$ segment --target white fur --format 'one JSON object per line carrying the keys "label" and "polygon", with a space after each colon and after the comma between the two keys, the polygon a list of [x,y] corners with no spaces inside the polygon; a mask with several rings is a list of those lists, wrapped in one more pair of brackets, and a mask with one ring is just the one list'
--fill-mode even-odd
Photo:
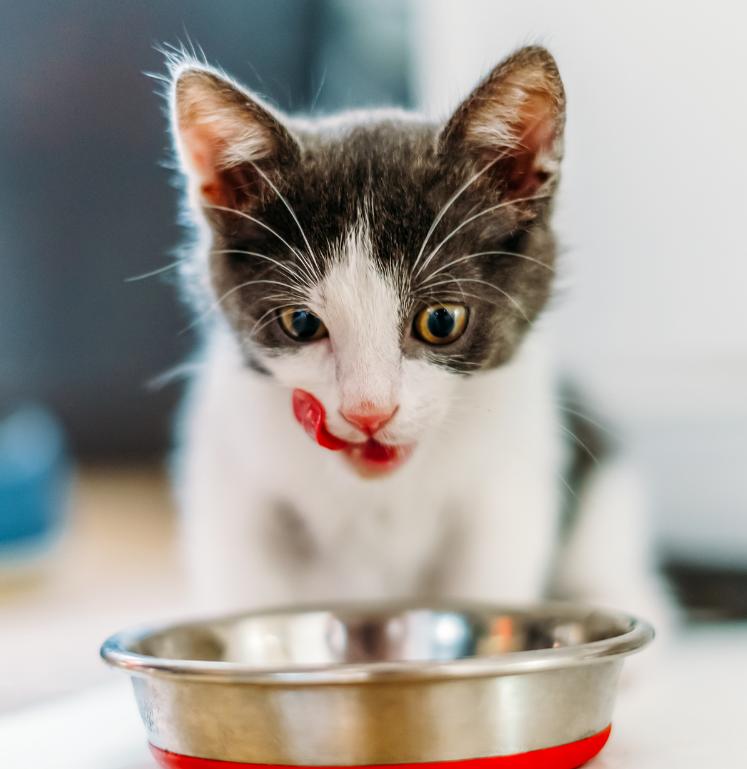
{"label": "white fur", "polygon": [[[541,598],[557,544],[560,476],[564,471],[563,441],[557,428],[553,384],[543,344],[537,333],[528,339],[512,364],[464,380],[429,364],[403,360],[397,381],[387,391],[397,393],[402,418],[389,429],[394,439],[419,438],[417,450],[408,463],[393,475],[371,481],[357,477],[339,455],[314,445],[295,422],[290,409],[290,387],[311,386],[331,411],[341,400],[334,392],[340,371],[345,393],[349,375],[358,389],[365,363],[336,366],[332,346],[312,345],[277,366],[281,383],[246,370],[231,332],[219,324],[213,332],[202,373],[192,391],[180,488],[188,558],[202,608],[214,611],[298,602],[401,597],[422,594],[435,586],[441,595],[506,602],[532,601]],[[562,585],[573,595],[637,612],[652,608],[652,582],[647,579],[646,559],[639,554],[638,508],[626,485],[605,472],[590,488],[584,501],[589,507],[561,565]],[[277,503],[281,501],[300,513],[314,554],[301,563],[277,545]],[[358,250],[341,254],[340,271],[331,270],[328,286],[351,291],[381,279],[370,273],[358,234],[347,242]],[[360,356],[384,354],[360,328],[348,328]],[[385,283],[369,289],[379,303],[393,298]],[[341,420],[332,421],[336,433],[355,430]],[[331,307],[342,297],[333,294],[318,311]],[[337,319],[356,326],[355,317]]]}
{"label": "white fur", "polygon": [[[339,455],[319,448],[303,433],[291,415],[289,390],[244,369],[230,334],[216,330],[203,373],[192,394],[180,487],[189,560],[204,607],[222,609],[301,601],[406,596],[424,591],[426,574],[443,569],[447,577],[442,592],[465,597],[514,601],[539,598],[555,540],[560,443],[552,426],[552,396],[540,346],[529,342],[514,363],[492,373],[454,382],[453,395],[459,398],[449,417],[427,431],[409,462],[392,475],[372,481],[357,477]],[[318,555],[300,569],[278,556],[267,535],[279,499],[301,512]]]}
{"label": "white fur", "polygon": [[520,85],[504,87],[501,99],[485,99],[474,120],[469,123],[466,138],[477,146],[491,148],[506,148],[515,147],[521,138],[517,131],[516,121],[521,107],[527,97],[526,89]]}
{"label": "white fur", "polygon": [[656,622],[658,635],[667,636],[674,616],[670,616],[671,608],[660,586],[655,570],[655,557],[646,496],[637,473],[625,460],[617,459],[603,464],[597,468],[582,491],[579,501],[581,512],[577,526],[573,531],[559,565],[555,590],[563,595],[580,596],[593,604],[607,605],[635,612]]}
{"label": "white fur", "polygon": [[[325,321],[330,337],[281,356],[258,353],[271,378],[246,369],[238,337],[220,320],[213,326],[186,410],[178,482],[187,557],[201,607],[212,611],[301,602],[414,596],[436,590],[440,595],[508,602],[534,601],[542,596],[552,564],[559,565],[560,584],[570,594],[634,611],[655,610],[655,592],[637,523],[640,507],[623,475],[601,470],[584,495],[581,524],[563,553],[557,554],[561,489],[566,460],[552,374],[539,332],[533,330],[510,365],[464,378],[423,360],[402,356],[399,325],[407,316],[394,275],[383,274],[372,260],[370,233],[360,224],[338,243],[335,263],[308,295],[308,307]],[[293,419],[291,389],[307,389],[325,404],[330,431],[351,442],[364,437],[339,412],[359,406],[397,412],[377,438],[386,443],[416,446],[413,456],[396,472],[374,480],[359,478],[341,455],[316,446]],[[190,197],[201,226],[198,259],[193,263],[207,297],[209,290],[205,258],[211,238],[194,193]],[[297,512],[301,534],[281,528],[279,506]],[[303,537],[305,556],[282,545],[295,536]],[[253,138],[245,134],[242,153],[258,153]]]}

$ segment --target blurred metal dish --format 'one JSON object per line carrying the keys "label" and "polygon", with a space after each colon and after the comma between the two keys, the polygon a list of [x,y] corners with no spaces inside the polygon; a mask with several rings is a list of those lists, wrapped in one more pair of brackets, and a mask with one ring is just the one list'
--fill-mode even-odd
{"label": "blurred metal dish", "polygon": [[522,609],[469,603],[448,602],[424,604],[371,604],[274,610],[117,634],[105,642],[100,653],[107,662],[128,671],[153,751],[164,766],[190,768],[239,765],[365,766],[467,761],[481,767],[536,767],[564,769],[580,766],[600,750],[608,736],[617,681],[624,656],[643,648],[654,636],[647,623],[621,613],[557,604]]}

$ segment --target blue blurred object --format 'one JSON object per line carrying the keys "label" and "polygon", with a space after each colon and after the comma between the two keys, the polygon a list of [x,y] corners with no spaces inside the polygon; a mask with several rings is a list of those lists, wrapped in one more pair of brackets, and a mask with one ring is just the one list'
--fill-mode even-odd
{"label": "blue blurred object", "polygon": [[17,409],[0,422],[0,565],[21,563],[44,554],[52,547],[63,527],[69,492],[72,466],[62,428],[52,415],[40,407],[28,406]]}

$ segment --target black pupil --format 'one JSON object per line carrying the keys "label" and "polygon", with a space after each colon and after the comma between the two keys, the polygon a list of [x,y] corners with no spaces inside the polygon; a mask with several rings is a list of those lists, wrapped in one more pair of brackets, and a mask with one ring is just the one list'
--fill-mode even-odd
{"label": "black pupil", "polygon": [[452,333],[455,326],[455,318],[453,313],[444,308],[439,308],[432,311],[428,316],[427,325],[429,331],[435,338],[448,338]]}
{"label": "black pupil", "polygon": [[302,340],[311,338],[316,334],[319,329],[321,322],[318,317],[306,310],[297,310],[292,313],[291,322],[292,328],[297,338]]}

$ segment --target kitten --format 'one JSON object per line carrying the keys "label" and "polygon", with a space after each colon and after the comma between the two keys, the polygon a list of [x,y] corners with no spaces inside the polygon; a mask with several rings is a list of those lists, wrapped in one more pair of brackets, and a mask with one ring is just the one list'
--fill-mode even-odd
{"label": "kitten", "polygon": [[[170,99],[173,133],[198,237],[183,272],[185,288],[205,328],[202,363],[185,406],[178,481],[188,559],[203,604],[213,610],[301,602],[439,595],[500,602],[527,602],[550,596],[583,599],[646,614],[656,612],[656,587],[650,573],[640,500],[629,472],[610,456],[595,466],[586,455],[595,439],[589,423],[558,405],[559,394],[537,320],[552,293],[556,258],[550,219],[562,152],[565,94],[554,60],[545,49],[529,46],[495,68],[442,126],[397,110],[362,112],[315,120],[284,117],[218,71],[187,58],[171,62]],[[583,428],[590,437],[574,444],[567,435]]]}

